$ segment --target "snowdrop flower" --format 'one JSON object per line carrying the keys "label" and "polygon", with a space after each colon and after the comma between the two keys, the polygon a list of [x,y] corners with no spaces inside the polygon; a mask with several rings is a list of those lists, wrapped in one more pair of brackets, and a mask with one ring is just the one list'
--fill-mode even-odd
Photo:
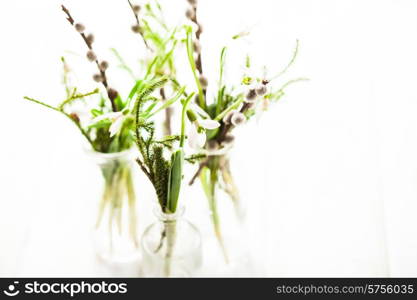
{"label": "snowdrop flower", "polygon": [[205,130],[213,130],[219,127],[220,127],[220,123],[214,120],[210,119],[199,119],[201,120],[195,119],[197,120],[193,121],[188,136],[188,142],[190,147],[194,149],[198,149],[203,148],[206,142],[206,135]]}
{"label": "snowdrop flower", "polygon": [[220,123],[214,120],[210,119],[201,119],[203,120],[198,120],[197,123],[199,126],[200,127],[205,128],[203,129],[213,130],[219,127],[220,127]]}
{"label": "snowdrop flower", "polygon": [[206,140],[206,136],[204,131],[199,132],[199,129],[195,126],[191,126],[191,127],[188,134],[188,140],[189,146],[193,149],[198,149],[202,148],[205,144]]}
{"label": "snowdrop flower", "polygon": [[118,112],[112,112],[101,115],[95,118],[91,121],[91,124],[94,124],[100,121],[105,120],[110,120],[112,123],[109,129],[110,134],[110,138],[117,134],[120,130],[125,120],[125,116],[122,111]]}

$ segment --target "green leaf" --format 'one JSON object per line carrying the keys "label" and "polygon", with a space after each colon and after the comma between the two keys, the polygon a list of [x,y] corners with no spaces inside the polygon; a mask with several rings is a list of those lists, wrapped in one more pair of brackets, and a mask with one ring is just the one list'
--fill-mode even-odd
{"label": "green leaf", "polygon": [[96,89],[91,92],[84,94],[76,94],[76,90],[75,88],[71,96],[62,102],[58,107],[59,110],[63,110],[66,105],[70,104],[74,101],[78,99],[82,99],[88,96],[90,96],[98,93],[99,91],[100,90]]}
{"label": "green leaf", "polygon": [[197,71],[194,56],[194,49],[192,37],[192,27],[190,26],[186,26],[186,30],[187,38],[186,42],[188,59],[195,81],[198,90],[199,100],[199,106],[204,109],[206,108],[206,101],[199,77],[198,78]]}
{"label": "green leaf", "polygon": [[163,104],[158,108],[154,111],[153,111],[148,115],[144,117],[149,118],[153,116],[159,112],[165,109],[173,104],[178,100],[180,99],[180,98],[183,94],[185,90],[185,87],[182,87],[174,97],[163,102]]}
{"label": "green leaf", "polygon": [[296,45],[294,49],[294,51],[291,59],[284,69],[276,75],[271,78],[271,80],[273,80],[287,72],[288,69],[292,66],[295,61],[298,54],[299,46],[299,42],[300,41],[296,40]]}
{"label": "green leaf", "polygon": [[229,106],[229,107],[224,110],[219,114],[218,114],[214,120],[218,121],[222,120],[225,115],[229,112],[233,110],[238,108],[243,102],[243,98],[241,97],[240,97],[236,99],[234,103]]}
{"label": "green leaf", "polygon": [[127,103],[130,103],[131,101],[134,97],[141,86],[143,82],[142,80],[138,80],[133,87],[130,92],[127,99]]}
{"label": "green leaf", "polygon": [[103,119],[105,120],[101,120],[93,124],[91,124],[87,127],[90,128],[103,128],[108,127],[112,124],[111,120],[107,119]]}
{"label": "green leaf", "polygon": [[103,114],[103,112],[97,109],[92,109],[90,112],[94,118]]}
{"label": "green leaf", "polygon": [[111,48],[112,53],[114,54],[119,62],[119,67],[127,71],[133,79],[136,79],[136,75],[135,77],[134,73],[130,67],[129,67],[120,54],[115,48]]}
{"label": "green leaf", "polygon": [[171,213],[175,213],[178,205],[178,201],[180,192],[182,179],[182,171],[184,160],[184,153],[181,148],[172,154],[171,161],[172,161],[171,166],[171,171],[169,177],[168,187],[167,204],[168,209]]}

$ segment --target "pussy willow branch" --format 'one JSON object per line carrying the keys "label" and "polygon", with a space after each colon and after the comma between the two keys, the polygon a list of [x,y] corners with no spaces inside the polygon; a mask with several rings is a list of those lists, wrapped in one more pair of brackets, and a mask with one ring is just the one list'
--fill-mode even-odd
{"label": "pussy willow branch", "polygon": [[[164,134],[168,136],[172,134],[171,120],[172,118],[172,106],[171,108],[170,106],[165,109],[165,115],[164,130]],[[160,94],[163,101],[166,101],[166,96],[164,88],[161,88],[160,90]]]}
{"label": "pussy willow branch", "polygon": [[[235,127],[230,121],[229,123],[225,124],[222,127],[222,129],[219,135],[216,139],[216,141],[220,144],[224,141],[229,132]],[[240,113],[245,113],[251,106],[251,104],[245,102],[240,110]]]}
{"label": "pussy willow branch", "polygon": [[[116,92],[112,89],[110,89],[108,83],[105,69],[100,67],[100,65],[98,60],[96,57],[95,62],[96,64],[100,74],[102,80],[101,81],[106,90],[108,96],[111,103],[112,109],[115,113],[117,110],[117,108],[114,100],[117,96],[117,92]],[[62,9],[67,16],[67,19],[69,23],[73,26],[75,25],[75,22],[68,9],[63,5],[62,4]],[[79,33],[87,46],[89,50],[93,51],[92,43],[83,32]]]}
{"label": "pussy willow branch", "polygon": [[[202,32],[202,27],[198,20],[197,13],[198,2],[196,0],[193,5],[190,2],[190,8],[193,12],[193,13],[190,19],[193,23],[197,25],[196,37],[196,41],[200,44],[200,39]],[[197,56],[196,61],[196,66],[201,76],[203,74],[202,59],[201,55],[201,51],[196,51]]]}
{"label": "pussy willow branch", "polygon": [[143,31],[139,18],[138,14],[134,7],[134,6],[130,0],[128,0],[129,5],[135,18],[137,29],[137,33],[139,33],[140,34],[145,45],[148,49],[152,51],[152,50],[149,45],[144,35]]}
{"label": "pussy willow branch", "polygon": [[[196,43],[200,46],[196,46],[201,48],[201,42],[200,40],[202,32],[202,25],[199,23],[197,15],[198,4],[197,0],[193,1],[188,1],[190,4],[190,10],[192,13],[190,18],[189,19],[197,26],[196,37]],[[200,76],[203,76],[203,67],[202,60],[201,49],[197,49],[194,46],[194,52],[196,53],[196,57],[195,61],[196,67],[200,74]],[[203,93],[205,97],[206,95],[206,88],[203,88]]]}
{"label": "pussy willow branch", "polygon": [[[138,13],[131,1],[132,0],[127,0],[133,14],[135,18],[137,30],[137,33],[139,33],[146,47],[150,52],[154,53],[154,50],[151,48],[144,35],[144,32],[142,28]],[[168,107],[165,111],[165,115],[164,130],[165,135],[171,135],[172,130],[171,130],[172,108]],[[160,93],[162,100],[162,101],[166,101],[166,97],[164,88],[163,87],[160,89]]]}
{"label": "pussy willow branch", "polygon": [[203,169],[203,168],[207,166],[209,162],[209,158],[206,159],[202,162],[199,164],[199,167],[197,171],[193,176],[189,183],[190,186],[194,184],[195,180],[199,177]]}

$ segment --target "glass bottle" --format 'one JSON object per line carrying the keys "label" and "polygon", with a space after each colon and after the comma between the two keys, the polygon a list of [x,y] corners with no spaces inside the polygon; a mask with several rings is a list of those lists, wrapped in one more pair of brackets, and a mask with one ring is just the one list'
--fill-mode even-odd
{"label": "glass bottle", "polygon": [[147,228],[144,233],[141,241],[143,253],[143,257],[141,273],[143,277],[191,277],[196,275],[200,270],[202,263],[202,255],[201,238],[200,233],[195,226],[183,218],[184,208],[180,207],[175,214],[166,214],[162,212],[160,208],[154,210],[158,220]]}
{"label": "glass bottle", "polygon": [[132,176],[132,172],[136,155],[136,149],[133,148],[125,151],[114,153],[101,153],[93,151],[87,151],[97,165],[100,169],[102,181],[101,195],[99,199],[93,234],[93,240],[95,251],[99,258],[108,263],[126,263],[138,260],[139,256],[139,243],[137,229],[137,217],[136,196]]}

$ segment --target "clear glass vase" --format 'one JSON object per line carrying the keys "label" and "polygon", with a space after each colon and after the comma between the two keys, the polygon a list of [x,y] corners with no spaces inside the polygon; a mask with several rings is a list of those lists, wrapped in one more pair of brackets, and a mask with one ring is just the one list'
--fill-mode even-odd
{"label": "clear glass vase", "polygon": [[250,252],[250,246],[251,240],[246,227],[247,212],[246,208],[245,197],[241,196],[234,176],[233,167],[230,160],[232,147],[218,149],[208,151],[208,157],[200,164],[199,177],[200,182],[208,203],[208,214],[211,224],[211,230],[206,231],[204,235],[205,252],[210,253],[206,258],[207,267],[204,268],[207,276],[220,276],[225,277],[250,276],[254,274],[254,267]]}
{"label": "clear glass vase", "polygon": [[98,204],[93,233],[93,240],[95,251],[99,258],[105,262],[111,264],[118,263],[122,264],[137,261],[139,257],[139,243],[137,229],[137,215],[136,196],[133,182],[132,173],[136,156],[136,151],[133,147],[132,149],[116,153],[101,153],[92,151],[88,151],[89,154],[100,169],[102,181],[101,193]]}
{"label": "clear glass vase", "polygon": [[191,277],[197,275],[202,265],[202,255],[201,238],[200,233],[194,225],[182,218],[184,208],[178,208],[176,214],[164,214],[159,208],[154,211],[159,220],[150,225],[145,231],[142,238],[143,261],[142,262],[141,275],[145,277]]}

